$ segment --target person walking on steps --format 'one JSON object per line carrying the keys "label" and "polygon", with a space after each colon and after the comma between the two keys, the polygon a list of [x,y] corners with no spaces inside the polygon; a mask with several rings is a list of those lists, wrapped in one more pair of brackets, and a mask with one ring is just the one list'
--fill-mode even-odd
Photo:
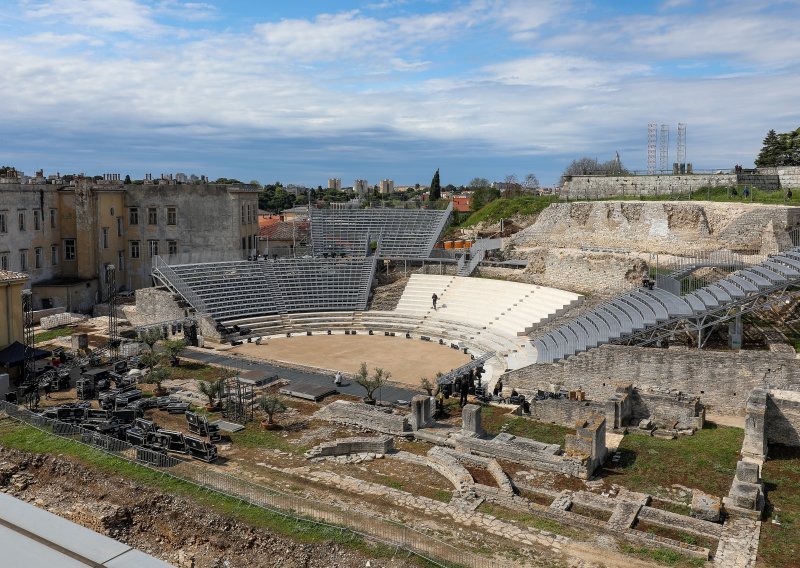
{"label": "person walking on steps", "polygon": [[438,300],[438,297],[435,292],[432,295],[432,306],[435,311],[437,309],[436,305]]}
{"label": "person walking on steps", "polygon": [[466,377],[461,379],[460,390],[460,406],[463,408],[467,403],[467,398],[469,391],[469,383]]}
{"label": "person walking on steps", "polygon": [[337,371],[335,375],[334,382],[335,386],[341,386],[342,382],[342,375],[340,371]]}

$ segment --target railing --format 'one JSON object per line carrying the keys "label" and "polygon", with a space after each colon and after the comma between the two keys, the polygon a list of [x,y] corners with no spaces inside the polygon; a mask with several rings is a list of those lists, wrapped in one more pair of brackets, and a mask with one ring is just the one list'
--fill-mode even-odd
{"label": "railing", "polygon": [[191,290],[191,289],[160,256],[153,257],[152,269],[154,273],[160,273],[167,283],[189,303],[199,313],[206,313],[209,311],[204,301]]}
{"label": "railing", "polygon": [[512,562],[480,556],[402,524],[349,509],[341,509],[332,504],[308,499],[216,471],[210,466],[204,466],[192,461],[180,460],[84,429],[79,426],[53,420],[0,400],[0,412],[17,421],[28,424],[44,432],[85,445],[168,476],[232,498],[250,506],[256,506],[296,521],[309,523],[339,531],[343,537],[364,538],[387,545],[424,559],[437,566],[456,565],[478,568],[514,568],[520,565]]}
{"label": "railing", "polygon": [[502,248],[502,238],[494,238],[490,239],[480,239],[475,241],[468,250],[470,253],[470,262],[465,266],[460,264],[458,270],[457,275],[462,276],[469,276],[485,258],[486,251],[493,250],[498,250]]}

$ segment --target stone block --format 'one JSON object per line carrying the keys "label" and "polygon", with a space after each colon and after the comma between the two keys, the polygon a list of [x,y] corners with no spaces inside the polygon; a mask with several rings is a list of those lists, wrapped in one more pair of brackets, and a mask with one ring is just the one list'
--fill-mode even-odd
{"label": "stone block", "polygon": [[469,435],[475,435],[480,436],[484,434],[481,424],[481,409],[480,405],[468,404],[462,408],[462,430]]}
{"label": "stone block", "polygon": [[756,484],[746,483],[734,481],[730,491],[729,497],[735,506],[745,509],[754,510],[758,510],[760,503],[760,486]]}
{"label": "stone block", "polygon": [[760,469],[759,464],[742,461],[738,461],[736,469],[736,479],[742,482],[756,484],[760,482]]}
{"label": "stone block", "polygon": [[718,522],[721,517],[721,500],[717,497],[695,490],[693,492],[691,506],[691,516],[698,519],[713,522]]}
{"label": "stone block", "polygon": [[651,420],[649,419],[643,419],[639,422],[638,427],[641,429],[649,430],[653,429],[653,424]]}

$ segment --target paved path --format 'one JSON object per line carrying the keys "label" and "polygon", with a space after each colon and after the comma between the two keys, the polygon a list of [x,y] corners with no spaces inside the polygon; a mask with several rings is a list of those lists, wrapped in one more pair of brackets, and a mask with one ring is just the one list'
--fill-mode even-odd
{"label": "paved path", "polygon": [[[269,375],[276,374],[281,378],[287,379],[295,386],[306,383],[329,386],[333,386],[333,374],[316,373],[289,368],[280,367],[276,365],[239,356],[230,356],[214,351],[186,349],[182,354],[181,358],[236,368],[245,371],[253,370],[263,372]],[[394,402],[398,400],[404,400],[408,401],[419,392],[393,385],[385,386],[374,394],[379,401]],[[365,396],[365,390],[359,385],[345,381],[343,385],[337,388],[338,392],[361,397]]]}

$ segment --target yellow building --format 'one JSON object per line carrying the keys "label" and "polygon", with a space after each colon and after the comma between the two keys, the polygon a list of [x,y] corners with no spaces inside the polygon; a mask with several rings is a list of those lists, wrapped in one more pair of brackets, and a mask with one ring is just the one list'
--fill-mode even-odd
{"label": "yellow building", "polygon": [[22,291],[27,280],[27,275],[10,271],[0,270],[0,350],[17,341],[24,342],[23,326]]}

